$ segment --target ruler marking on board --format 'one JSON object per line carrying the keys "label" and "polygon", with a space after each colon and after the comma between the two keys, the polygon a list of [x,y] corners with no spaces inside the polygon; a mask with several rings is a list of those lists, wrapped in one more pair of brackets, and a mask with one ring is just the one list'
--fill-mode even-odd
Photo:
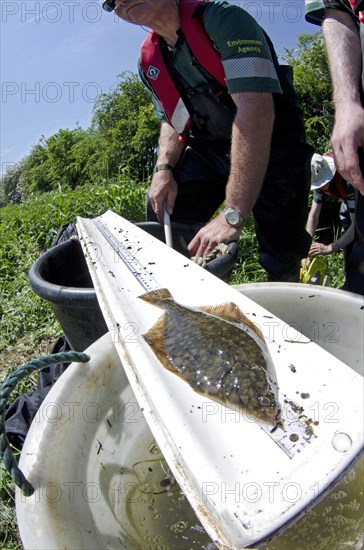
{"label": "ruler marking on board", "polygon": [[138,260],[134,255],[133,252],[117,239],[101,220],[95,218],[94,222],[101,233],[113,249],[142,287],[147,291],[158,290],[160,286],[157,281]]}
{"label": "ruler marking on board", "polygon": [[292,415],[290,420],[283,420],[284,428],[280,427],[279,425],[275,428],[267,427],[266,425],[260,424],[261,427],[270,438],[291,458],[300,453],[307,445],[311,443],[311,439],[316,437],[314,433],[298,419],[293,419],[294,413],[291,408],[288,412]]}

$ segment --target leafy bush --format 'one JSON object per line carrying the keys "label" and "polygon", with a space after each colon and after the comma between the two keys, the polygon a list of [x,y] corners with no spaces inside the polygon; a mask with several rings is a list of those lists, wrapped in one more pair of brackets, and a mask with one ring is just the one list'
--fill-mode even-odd
{"label": "leafy bush", "polygon": [[330,150],[330,134],[332,127],[334,115],[334,106],[332,100],[332,92],[331,81],[327,59],[321,32],[314,34],[299,34],[297,47],[293,49],[286,49],[284,59],[287,64],[292,66],[294,71],[294,83],[304,113],[307,141],[315,148],[316,152],[324,153]]}

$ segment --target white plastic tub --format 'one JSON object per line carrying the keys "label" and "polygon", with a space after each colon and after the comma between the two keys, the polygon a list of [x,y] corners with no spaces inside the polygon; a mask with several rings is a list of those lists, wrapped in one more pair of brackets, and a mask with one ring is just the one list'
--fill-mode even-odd
{"label": "white plastic tub", "polygon": [[356,294],[350,293],[327,287],[313,285],[274,283],[258,283],[256,284],[236,285],[235,288],[277,316],[335,356],[359,373],[364,374],[364,297]]}
{"label": "white plastic tub", "polygon": [[[258,283],[246,285],[236,285],[237,289],[285,321],[341,360],[357,372],[364,375],[364,297],[331,288],[312,285],[273,283]],[[328,496],[293,526],[264,548],[271,550],[362,550],[364,543],[364,458],[362,457],[351,471],[345,476]],[[326,422],[334,420],[335,403],[326,403]]]}
{"label": "white plastic tub", "polygon": [[[16,507],[19,529],[25,550],[42,549],[97,549],[158,550],[181,549],[211,550],[215,547],[206,534],[185,497],[181,492],[156,444],[125,376],[110,336],[105,335],[86,351],[93,357],[90,363],[73,365],[65,372],[47,396],[30,430],[21,455],[20,467],[36,489],[33,496],[26,498],[17,490]],[[324,347],[358,372],[363,372],[363,297],[317,286],[273,283],[239,285],[239,290]],[[295,525],[268,545],[263,543],[262,548],[277,549],[333,550],[362,548],[363,524],[362,504],[363,458],[342,481],[336,490]],[[329,422],[331,409],[327,408]]]}

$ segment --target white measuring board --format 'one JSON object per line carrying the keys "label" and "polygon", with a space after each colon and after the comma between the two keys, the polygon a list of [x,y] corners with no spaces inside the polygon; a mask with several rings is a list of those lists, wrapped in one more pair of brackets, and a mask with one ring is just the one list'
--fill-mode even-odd
{"label": "white measuring board", "polygon": [[[109,211],[95,220],[77,218],[77,228],[101,308],[132,388],[148,423],[172,471],[209,535],[219,548],[236,550],[254,545],[258,547],[274,533],[287,527],[323,496],[358,459],[363,449],[363,377],[250,299],[120,216]],[[178,303],[195,307],[234,302],[248,318],[259,326],[265,338],[276,369],[284,429],[264,426],[197,393],[186,383],[162,366],[142,336],[155,324],[164,311],[137,298],[148,290],[167,287]]]}

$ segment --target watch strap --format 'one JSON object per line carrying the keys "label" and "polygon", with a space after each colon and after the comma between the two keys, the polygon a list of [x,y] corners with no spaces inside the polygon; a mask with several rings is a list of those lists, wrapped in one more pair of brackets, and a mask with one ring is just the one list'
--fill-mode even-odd
{"label": "watch strap", "polygon": [[167,163],[160,163],[162,164],[158,164],[154,167],[154,171],[152,172],[156,173],[163,170],[168,170],[173,172],[173,166]]}

